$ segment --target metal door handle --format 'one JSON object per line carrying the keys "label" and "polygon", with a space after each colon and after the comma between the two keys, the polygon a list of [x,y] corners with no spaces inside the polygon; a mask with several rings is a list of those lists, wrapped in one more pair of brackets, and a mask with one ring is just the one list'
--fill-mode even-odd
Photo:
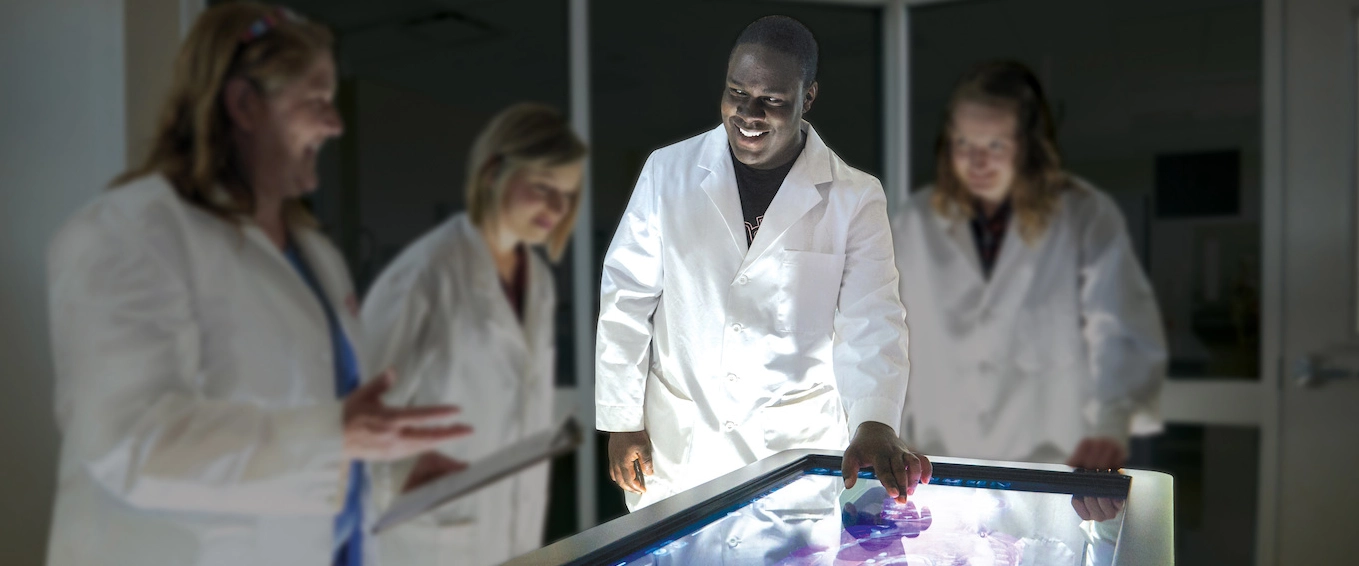
{"label": "metal door handle", "polygon": [[1298,386],[1306,388],[1317,388],[1330,381],[1359,379],[1359,369],[1353,369],[1327,364],[1324,357],[1319,355],[1310,355],[1299,358],[1295,364],[1295,380]]}

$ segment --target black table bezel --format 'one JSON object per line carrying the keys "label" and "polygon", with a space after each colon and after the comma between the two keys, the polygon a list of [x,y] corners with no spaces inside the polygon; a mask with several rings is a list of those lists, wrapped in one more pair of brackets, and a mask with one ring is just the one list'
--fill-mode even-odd
{"label": "black table bezel", "polygon": [[[663,546],[683,531],[705,518],[734,510],[747,504],[758,495],[781,483],[785,483],[813,468],[840,470],[842,457],[822,454],[808,454],[761,476],[743,483],[727,492],[728,497],[709,499],[658,521],[644,530],[633,533],[566,563],[572,565],[613,564],[650,547]],[[939,462],[934,464],[931,484],[953,485],[946,481],[1008,482],[1008,490],[1062,494],[1085,497],[1126,498],[1130,491],[1132,477],[1118,473],[1076,471],[1068,472]],[[876,478],[869,467],[859,473],[862,478]],[[959,487],[987,487],[983,485],[963,485]]]}

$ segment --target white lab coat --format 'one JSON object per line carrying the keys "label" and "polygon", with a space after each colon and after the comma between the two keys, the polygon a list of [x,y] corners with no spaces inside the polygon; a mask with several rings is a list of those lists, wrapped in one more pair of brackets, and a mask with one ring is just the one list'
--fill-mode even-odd
{"label": "white lab coat", "polygon": [[[330,332],[321,304],[281,252],[254,223],[231,224],[183,201],[160,175],[152,175],[104,193],[73,216],[51,244],[49,259],[51,325],[56,376],[56,415],[63,439],[48,562],[49,566],[122,565],[152,566],[327,565],[332,560],[334,516],[343,505],[348,464],[342,457],[342,404],[337,398]],[[301,227],[292,233],[350,337],[357,336],[350,281],[342,259],[319,232]]]}
{"label": "white lab coat", "polygon": [[845,449],[852,429],[869,420],[896,427],[907,382],[906,333],[883,191],[876,179],[843,163],[805,122],[806,145],[770,206],[749,251],[727,138],[722,127],[654,152],[646,163],[604,261],[597,342],[596,423],[600,431],[649,431],[655,467],[644,495],[627,494],[633,510],[775,453],[794,448]]}
{"label": "white lab coat", "polygon": [[[365,347],[372,375],[387,367],[396,370],[397,382],[387,399],[391,405],[455,404],[462,408],[458,420],[474,427],[474,434],[445,445],[442,452],[454,459],[472,463],[520,439],[552,428],[555,345],[555,293],[550,267],[537,253],[529,252],[523,323],[518,320],[503,291],[488,246],[466,214],[458,214],[412,244],[384,271],[364,299],[362,314],[369,338]],[[385,564],[413,565],[454,564],[471,566],[497,564],[541,546],[548,498],[548,463],[541,463],[379,536]],[[382,501],[390,501],[400,492],[414,459],[375,467],[375,490]]]}
{"label": "white lab coat", "polygon": [[1134,420],[1138,434],[1160,430],[1158,401],[1167,355],[1156,299],[1131,247],[1122,216],[1111,198],[1078,179],[1074,188],[1063,194],[1044,234],[1031,244],[1018,235],[1018,219],[1012,217],[989,282],[983,277],[969,221],[947,219],[931,207],[932,188],[916,192],[894,222],[895,248],[901,276],[901,291],[911,329],[912,381],[901,431],[910,445],[928,454],[1019,461],[1062,463],[1084,436],[1108,436],[1126,444]]}

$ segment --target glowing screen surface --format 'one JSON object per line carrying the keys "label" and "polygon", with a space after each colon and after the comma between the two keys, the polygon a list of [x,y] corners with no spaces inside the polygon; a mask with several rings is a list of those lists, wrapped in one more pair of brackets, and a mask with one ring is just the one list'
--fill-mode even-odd
{"label": "glowing screen surface", "polygon": [[905,505],[894,502],[875,478],[862,476],[851,490],[845,490],[837,469],[813,468],[773,486],[731,510],[705,517],[670,537],[612,564],[665,566],[685,564],[874,565],[1109,565],[1123,520],[1123,499],[1111,497],[1075,497],[1070,494],[1020,491],[1005,482],[963,481],[938,478],[929,485],[920,485]]}

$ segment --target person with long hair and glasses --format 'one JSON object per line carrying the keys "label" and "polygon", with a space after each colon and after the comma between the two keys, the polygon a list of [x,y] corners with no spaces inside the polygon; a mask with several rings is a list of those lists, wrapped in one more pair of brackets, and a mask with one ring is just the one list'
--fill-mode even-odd
{"label": "person with long hair and glasses", "polygon": [[48,565],[110,564],[148,566],[219,565],[364,565],[366,462],[406,458],[468,433],[469,427],[450,423],[454,406],[390,409],[380,399],[393,380],[390,372],[361,385],[358,312],[347,268],[298,199],[317,188],[316,159],[322,144],[343,131],[332,101],[337,86],[329,31],[286,10],[251,2],[215,5],[202,13],[180,49],[150,155],[67,221],[49,249],[50,310],[56,375],[56,412],[63,439]]}
{"label": "person with long hair and glasses", "polygon": [[1078,468],[1113,469],[1125,464],[1130,432],[1152,432],[1161,428],[1157,406],[1167,355],[1157,302],[1130,243],[1123,217],[1112,198],[1062,168],[1054,121],[1038,79],[1021,63],[1003,61],[980,64],[961,78],[948,101],[937,146],[937,183],[914,194],[894,222],[895,248],[911,336],[912,373],[901,430],[912,446],[934,455],[1067,464]]}

